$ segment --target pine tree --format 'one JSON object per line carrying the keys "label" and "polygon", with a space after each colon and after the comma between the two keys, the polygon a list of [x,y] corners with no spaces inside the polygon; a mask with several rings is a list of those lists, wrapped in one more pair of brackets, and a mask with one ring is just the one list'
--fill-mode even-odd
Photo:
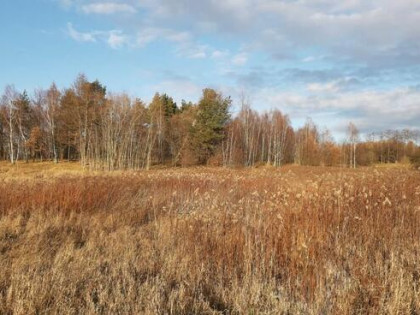
{"label": "pine tree", "polygon": [[198,105],[198,111],[196,119],[191,129],[191,136],[195,153],[200,164],[205,164],[208,160],[215,152],[217,148],[221,143],[225,136],[225,128],[230,119],[229,109],[231,104],[231,97],[225,98],[219,93],[212,89],[203,89],[203,95]]}

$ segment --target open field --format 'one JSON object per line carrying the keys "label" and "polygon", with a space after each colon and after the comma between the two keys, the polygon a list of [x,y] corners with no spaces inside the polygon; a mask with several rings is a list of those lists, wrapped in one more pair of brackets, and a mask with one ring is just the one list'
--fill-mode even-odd
{"label": "open field", "polygon": [[420,314],[420,173],[404,167],[347,169],[314,167],[257,168],[253,169],[194,168],[104,173],[83,172],[77,164],[45,164],[0,164],[0,314],[64,313],[201,314]]}

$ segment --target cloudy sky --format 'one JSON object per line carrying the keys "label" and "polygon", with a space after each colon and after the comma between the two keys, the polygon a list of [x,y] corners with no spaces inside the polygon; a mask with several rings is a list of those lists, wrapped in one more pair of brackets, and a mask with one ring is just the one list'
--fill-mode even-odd
{"label": "cloudy sky", "polygon": [[38,87],[48,87],[53,80],[61,87],[69,86],[80,72],[85,73],[90,80],[99,79],[112,92],[126,92],[148,102],[156,91],[168,93],[178,101],[182,99],[197,101],[203,87],[213,87],[233,97],[237,109],[239,97],[243,92],[249,99],[253,108],[261,111],[278,108],[290,116],[295,127],[301,125],[309,116],[321,127],[328,127],[338,135],[345,129],[349,121],[354,122],[363,133],[393,128],[419,128],[420,122],[420,0],[414,0],[121,0],[14,0],[0,2],[1,39],[0,88],[12,83],[19,89],[33,90]]}

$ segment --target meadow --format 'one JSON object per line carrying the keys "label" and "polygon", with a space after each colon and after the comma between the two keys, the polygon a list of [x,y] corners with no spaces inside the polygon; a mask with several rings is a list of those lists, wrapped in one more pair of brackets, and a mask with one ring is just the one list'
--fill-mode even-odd
{"label": "meadow", "polygon": [[407,167],[373,167],[356,169],[288,166],[233,169],[204,167],[157,169],[143,171],[86,172],[75,163],[21,163],[14,166],[1,162],[0,167],[0,314],[78,314],[82,313],[111,314],[420,314],[420,173]]}

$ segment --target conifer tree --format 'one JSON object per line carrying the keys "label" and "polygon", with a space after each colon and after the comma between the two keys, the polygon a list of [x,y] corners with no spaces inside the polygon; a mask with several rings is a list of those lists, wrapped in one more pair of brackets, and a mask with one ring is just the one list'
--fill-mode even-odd
{"label": "conifer tree", "polygon": [[212,89],[204,89],[202,97],[199,102],[197,116],[191,130],[193,145],[199,164],[205,164],[211,156],[215,153],[216,149],[221,143],[225,136],[225,128],[230,119],[230,115],[229,110],[231,103],[230,97],[225,98],[219,93]]}

